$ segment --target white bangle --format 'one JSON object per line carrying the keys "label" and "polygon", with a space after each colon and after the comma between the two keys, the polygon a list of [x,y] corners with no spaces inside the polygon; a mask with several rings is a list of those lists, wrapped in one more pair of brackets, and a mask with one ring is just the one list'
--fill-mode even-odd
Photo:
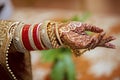
{"label": "white bangle", "polygon": [[19,23],[16,29],[15,30],[13,39],[13,43],[15,47],[17,50],[17,51],[25,53],[27,51],[23,44],[22,39],[22,29],[25,24],[23,23]]}
{"label": "white bangle", "polygon": [[44,22],[41,26],[41,32],[40,30],[41,39],[42,41],[45,46],[45,47],[49,48],[53,48],[48,36],[47,30],[47,26],[50,21],[48,21]]}

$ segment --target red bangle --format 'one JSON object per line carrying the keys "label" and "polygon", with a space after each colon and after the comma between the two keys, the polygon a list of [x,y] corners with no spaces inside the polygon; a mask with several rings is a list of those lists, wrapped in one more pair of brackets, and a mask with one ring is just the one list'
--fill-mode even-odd
{"label": "red bangle", "polygon": [[35,45],[39,50],[43,50],[43,49],[39,40],[38,36],[38,32],[40,25],[36,24],[33,29],[33,40]]}
{"label": "red bangle", "polygon": [[24,47],[28,50],[33,50],[32,46],[31,46],[29,38],[28,33],[30,26],[31,25],[26,25],[28,24],[24,25],[23,29],[22,30],[22,40]]}

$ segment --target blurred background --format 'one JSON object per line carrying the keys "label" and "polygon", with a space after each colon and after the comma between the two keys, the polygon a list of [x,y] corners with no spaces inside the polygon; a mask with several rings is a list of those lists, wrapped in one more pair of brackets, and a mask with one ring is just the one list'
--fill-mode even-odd
{"label": "blurred background", "polygon": [[[116,49],[97,48],[93,50],[87,52],[81,56],[79,57],[74,57],[76,56],[70,54],[69,58],[65,56],[61,55],[63,56],[65,60],[61,60],[55,56],[50,57],[56,53],[63,53],[65,54],[70,53],[63,49],[61,50],[52,50],[47,52],[35,51],[31,52],[32,67],[33,73],[33,80],[52,80],[50,77],[51,73],[53,77],[57,76],[59,79],[53,79],[56,80],[120,80],[120,0],[0,0],[0,19],[7,19],[25,22],[30,24],[37,23],[47,20],[66,21],[72,20],[84,22],[88,23],[93,24],[104,29],[108,34],[109,35],[113,35],[117,38],[116,40],[112,42],[116,45]],[[60,61],[65,61],[61,63],[67,63],[66,67],[69,68],[68,71],[65,69],[68,73],[69,77],[67,76],[65,72],[61,73],[63,69],[63,64],[61,68],[61,64]],[[58,77],[62,76],[62,74],[66,78],[62,79]],[[47,59],[49,59],[45,61],[44,62],[42,58]],[[58,61],[59,65],[57,64],[56,64]],[[56,62],[56,58],[57,60],[57,62]]]}

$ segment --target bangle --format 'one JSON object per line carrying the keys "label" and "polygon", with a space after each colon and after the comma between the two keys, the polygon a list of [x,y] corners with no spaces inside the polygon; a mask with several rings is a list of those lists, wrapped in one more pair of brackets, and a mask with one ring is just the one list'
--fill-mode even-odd
{"label": "bangle", "polygon": [[30,30],[29,32],[30,28],[31,25],[27,24],[25,24],[22,29],[22,41],[24,45],[25,48],[29,51],[34,50],[30,42],[30,38],[29,34]]}
{"label": "bangle", "polygon": [[[35,25],[31,25],[28,31],[28,35],[30,44],[33,49],[34,50],[38,50],[38,49],[35,44],[36,41],[37,43],[37,39],[35,42],[36,37],[37,38],[36,34],[36,30],[37,26]],[[24,36],[24,35],[23,34],[23,36]]]}
{"label": "bangle", "polygon": [[62,40],[61,42],[60,36],[58,30],[58,25],[56,24],[55,28],[55,32],[58,40],[61,46],[63,45]]}
{"label": "bangle", "polygon": [[25,53],[27,51],[23,44],[22,39],[22,29],[24,25],[24,23],[19,23],[16,28],[15,31],[13,39],[13,43],[15,47],[17,50],[17,51]]}
{"label": "bangle", "polygon": [[45,49],[45,48],[42,43],[40,37],[40,33],[39,35],[40,31],[40,28],[41,24],[29,25],[21,23],[20,23],[16,29],[15,32],[13,40],[15,47],[18,51],[23,52],[34,50],[41,50]]}
{"label": "bangle", "polygon": [[43,24],[41,22],[39,25],[38,23],[37,33],[38,31],[37,36],[38,34],[38,39],[42,49],[46,49],[46,48],[41,39],[41,27],[39,27]]}
{"label": "bangle", "polygon": [[33,32],[32,36],[34,43],[37,49],[37,50],[41,50],[45,49],[45,48],[42,43],[41,41],[40,34],[41,22],[40,24],[36,24],[33,29],[32,34]]}
{"label": "bangle", "polygon": [[44,22],[41,26],[41,29],[40,33],[41,37],[41,40],[45,46],[45,47],[49,48],[53,48],[48,36],[47,29],[47,28],[49,21]]}
{"label": "bangle", "polygon": [[57,39],[55,32],[56,23],[52,22],[51,21],[48,25],[47,30],[48,35],[51,43],[54,49],[55,48],[59,48],[60,46],[60,45]]}

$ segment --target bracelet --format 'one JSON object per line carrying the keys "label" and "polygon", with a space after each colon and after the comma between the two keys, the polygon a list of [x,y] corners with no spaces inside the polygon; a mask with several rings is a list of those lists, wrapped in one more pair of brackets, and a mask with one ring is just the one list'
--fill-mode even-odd
{"label": "bracelet", "polygon": [[61,46],[63,45],[62,41],[61,41],[59,32],[58,31],[58,25],[56,24],[55,28],[55,32],[58,40]]}
{"label": "bracelet", "polygon": [[[40,48],[38,49],[43,48],[41,49],[46,49],[46,48],[41,39],[41,27],[39,27],[43,24],[41,23],[39,24],[38,25],[37,32],[38,38],[40,45],[39,44]],[[36,44],[37,44],[37,43],[36,42]]]}
{"label": "bracelet", "polygon": [[59,48],[61,46],[58,40],[57,39],[57,35],[56,37],[55,31],[56,23],[55,22],[51,22],[48,24],[47,31],[48,35],[51,43],[54,49],[55,48]]}
{"label": "bracelet", "polygon": [[46,47],[50,49],[50,48],[54,48],[53,47],[48,36],[47,29],[49,21],[44,22],[41,26],[41,30],[40,32],[41,38],[41,40],[45,46]]}
{"label": "bracelet", "polygon": [[40,33],[40,29],[42,24],[41,23],[39,24],[35,24],[33,28],[32,33],[33,42],[37,49],[37,50],[41,50],[45,49],[45,48],[42,43],[40,38],[40,34],[38,33]]}
{"label": "bracelet", "polygon": [[34,50],[41,50],[45,49],[45,48],[42,43],[40,35],[40,28],[41,24],[29,25],[21,23],[20,23],[16,29],[15,32],[13,40],[15,47],[18,51],[23,52]]}
{"label": "bracelet", "polygon": [[17,51],[18,50],[20,52],[26,53],[25,52],[27,51],[23,44],[22,39],[22,29],[25,24],[24,23],[20,23],[17,25],[17,29],[16,27],[13,39],[13,43]]}
{"label": "bracelet", "polygon": [[[35,46],[39,44],[34,44],[39,41],[36,40],[37,38],[36,32],[37,24],[35,25],[36,24],[32,25],[31,25],[28,31],[28,39],[32,48],[34,49],[32,50],[38,50],[37,46]],[[24,35],[23,34],[23,36],[24,36]]]}

